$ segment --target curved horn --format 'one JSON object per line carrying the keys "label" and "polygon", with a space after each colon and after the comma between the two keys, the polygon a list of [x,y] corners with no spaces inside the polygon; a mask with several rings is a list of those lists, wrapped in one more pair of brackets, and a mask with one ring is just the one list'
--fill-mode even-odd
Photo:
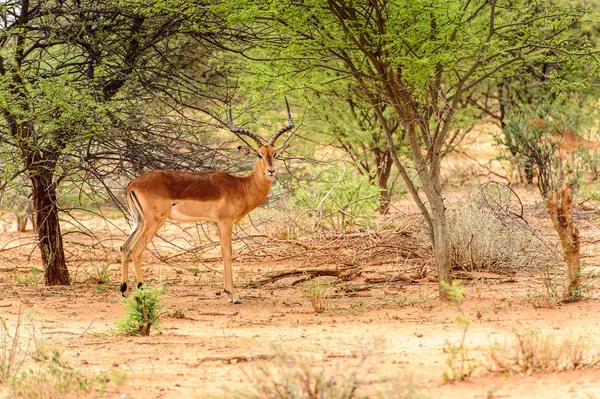
{"label": "curved horn", "polygon": [[237,135],[245,135],[253,139],[257,143],[259,147],[265,144],[267,142],[259,136],[251,132],[250,130],[238,127],[237,128],[233,122],[231,109],[229,109],[228,114],[228,123],[227,125],[230,130]]}
{"label": "curved horn", "polygon": [[277,131],[271,138],[269,144],[273,146],[278,138],[284,133],[294,128],[294,123],[292,119],[290,108],[288,103],[287,98],[285,98],[286,108],[287,108],[288,126],[282,128]]}

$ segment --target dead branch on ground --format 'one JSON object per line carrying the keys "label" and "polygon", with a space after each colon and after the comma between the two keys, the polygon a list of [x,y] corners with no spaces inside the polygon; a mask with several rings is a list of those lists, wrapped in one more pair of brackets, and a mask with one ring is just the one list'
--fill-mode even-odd
{"label": "dead branch on ground", "polygon": [[244,288],[257,288],[263,285],[275,282],[284,278],[300,276],[304,276],[304,278],[293,283],[293,285],[312,279],[312,278],[326,276],[338,277],[338,280],[343,281],[349,280],[361,274],[362,270],[357,267],[352,268],[340,269],[329,269],[321,270],[317,269],[297,270],[281,273],[258,280],[248,283]]}
{"label": "dead branch on ground", "polygon": [[222,356],[210,356],[197,359],[198,364],[190,365],[190,367],[195,368],[206,362],[218,361],[229,364],[254,361],[259,360],[266,360],[273,359],[274,355],[257,354],[255,355],[244,355]]}

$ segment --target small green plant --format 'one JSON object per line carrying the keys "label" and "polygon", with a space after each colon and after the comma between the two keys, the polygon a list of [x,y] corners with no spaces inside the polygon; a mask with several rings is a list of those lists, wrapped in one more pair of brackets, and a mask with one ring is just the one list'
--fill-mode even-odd
{"label": "small green plant", "polygon": [[127,374],[124,370],[120,370],[115,368],[111,368],[109,373],[109,377],[108,380],[114,382],[114,383],[119,389],[127,380]]}
{"label": "small green plant", "polygon": [[448,340],[444,349],[446,356],[446,364],[449,370],[443,373],[444,380],[450,382],[463,381],[469,378],[477,367],[473,359],[469,356],[469,352],[465,346],[465,340],[470,322],[465,316],[459,316],[456,320],[464,326],[462,337],[459,345],[452,344]]}
{"label": "small green plant", "polygon": [[580,184],[580,189],[577,197],[581,197],[585,199],[592,199],[596,201],[600,201],[600,181],[596,181],[589,184]]}
{"label": "small green plant", "polygon": [[446,292],[448,296],[456,306],[461,302],[465,295],[465,291],[462,285],[462,280],[453,280],[451,284],[445,282],[441,282],[442,287]]}
{"label": "small green plant", "polygon": [[159,328],[159,321],[160,311],[162,307],[161,303],[161,297],[164,287],[161,285],[155,288],[145,288],[133,290],[130,296],[121,300],[126,308],[126,313],[123,319],[116,321],[117,329],[118,333],[126,335],[139,335],[146,336],[150,334],[150,327]]}
{"label": "small green plant", "polygon": [[110,288],[106,285],[96,285],[93,287],[94,291],[95,291],[99,293],[101,292],[105,292]]}
{"label": "small green plant", "polygon": [[395,294],[397,295],[391,295],[387,297],[386,296],[386,300],[399,307],[404,307],[413,306],[417,305],[417,301],[409,298],[409,297],[399,294]]}
{"label": "small green plant", "polygon": [[328,308],[326,292],[332,287],[332,283],[327,281],[321,277],[317,277],[311,279],[303,286],[302,291],[303,296],[309,299],[314,310],[318,313],[322,313]]}
{"label": "small green plant", "polygon": [[354,315],[363,313],[369,310],[369,305],[362,300],[357,300],[359,301],[353,302],[351,303],[349,309],[348,308],[349,313]]}

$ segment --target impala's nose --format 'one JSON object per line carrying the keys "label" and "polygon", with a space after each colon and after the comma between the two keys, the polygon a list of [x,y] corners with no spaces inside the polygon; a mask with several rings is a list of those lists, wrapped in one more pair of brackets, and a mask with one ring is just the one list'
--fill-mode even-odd
{"label": "impala's nose", "polygon": [[271,177],[275,176],[275,170],[273,169],[268,169],[267,171],[267,175]]}

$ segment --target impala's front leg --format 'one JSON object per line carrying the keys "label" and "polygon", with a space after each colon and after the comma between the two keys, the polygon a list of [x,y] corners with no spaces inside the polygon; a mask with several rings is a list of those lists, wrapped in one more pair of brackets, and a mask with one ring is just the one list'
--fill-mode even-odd
{"label": "impala's front leg", "polygon": [[143,222],[136,221],[134,227],[132,231],[127,239],[120,249],[121,251],[122,275],[122,283],[120,287],[120,291],[123,297],[129,296],[128,278],[129,276],[129,262],[135,247],[139,242],[143,232],[144,226]]}
{"label": "impala's front leg", "polygon": [[224,291],[228,294],[230,302],[236,304],[240,304],[242,303],[235,291],[232,274],[232,268],[231,264],[232,260],[232,237],[233,223],[229,222],[219,222],[219,230],[223,261],[224,265],[224,276],[225,280]]}
{"label": "impala's front leg", "polygon": [[121,283],[120,291],[123,297],[129,297],[130,291],[128,285],[128,269],[130,257],[133,257],[135,267],[136,271],[136,277],[138,282],[137,287],[140,288],[143,282],[143,278],[141,274],[141,253],[136,253],[130,249],[126,249],[123,247],[121,247],[122,277],[122,285]]}

